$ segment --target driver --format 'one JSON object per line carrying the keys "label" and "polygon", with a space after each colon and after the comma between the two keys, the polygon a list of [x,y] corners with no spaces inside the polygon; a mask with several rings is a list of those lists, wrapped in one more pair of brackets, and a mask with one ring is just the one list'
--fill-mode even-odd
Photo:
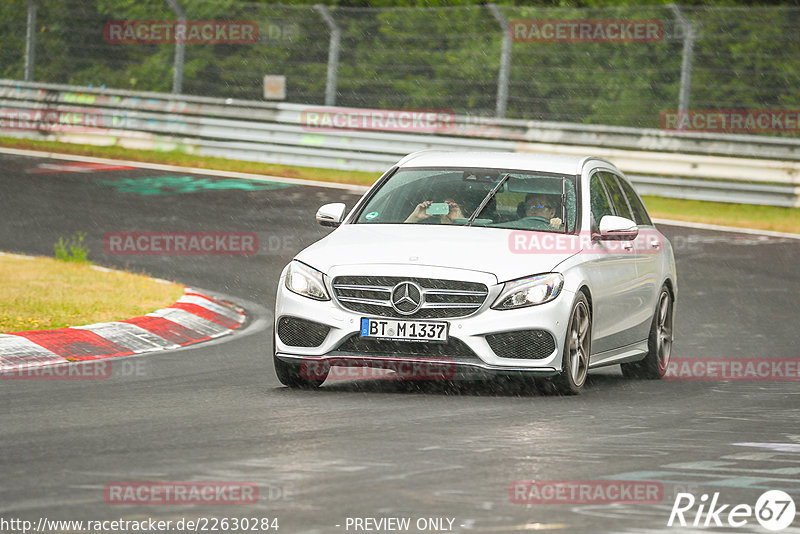
{"label": "driver", "polygon": [[556,207],[554,202],[546,195],[534,193],[529,193],[525,199],[524,208],[526,217],[537,217],[548,221],[550,226],[556,229],[560,229],[562,225],[562,219],[555,217],[556,211]]}
{"label": "driver", "polygon": [[[465,219],[467,218],[463,213],[459,203],[455,199],[450,198],[443,200],[449,207],[449,212],[439,216],[441,224],[453,224],[454,219]],[[432,203],[432,201],[428,200],[417,205],[414,210],[404,222],[407,223],[417,223],[428,219],[434,215],[427,213],[427,209]]]}

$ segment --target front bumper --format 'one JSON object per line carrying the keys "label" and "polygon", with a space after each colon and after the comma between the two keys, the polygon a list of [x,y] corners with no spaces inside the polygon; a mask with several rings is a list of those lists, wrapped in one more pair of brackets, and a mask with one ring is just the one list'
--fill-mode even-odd
{"label": "front bumper", "polygon": [[[312,375],[321,369],[335,366],[342,367],[369,367],[384,370],[392,370],[402,376],[415,380],[458,379],[481,378],[493,375],[507,376],[511,375],[549,377],[558,374],[557,369],[550,367],[540,367],[534,368],[515,366],[503,366],[491,365],[477,361],[471,362],[442,358],[428,358],[422,359],[411,356],[404,357],[400,355],[392,357],[365,355],[354,355],[340,356],[328,355],[316,357],[282,353],[277,353],[277,357],[281,360],[305,365],[304,370],[306,375]],[[354,376],[364,377],[363,373]]]}
{"label": "front bumper", "polygon": [[[392,362],[411,362],[448,366],[456,377],[492,374],[530,374],[549,377],[561,371],[561,357],[574,294],[565,288],[556,299],[546,304],[513,310],[495,310],[490,308],[503,288],[494,277],[485,273],[466,271],[455,273],[451,270],[431,267],[414,269],[404,265],[402,273],[408,276],[422,275],[433,278],[460,279],[482,282],[490,289],[484,304],[471,316],[435,320],[449,322],[449,337],[463,349],[450,354],[444,349],[437,349],[435,354],[419,354],[418,350],[406,350],[408,343],[397,342],[391,352],[345,351],[339,349],[349,338],[359,336],[361,317],[368,316],[345,309],[334,297],[328,301],[316,301],[288,291],[284,284],[285,270],[278,286],[275,319],[291,317],[309,320],[326,326],[329,330],[322,343],[314,347],[301,347],[284,344],[277,334],[275,340],[276,357],[285,362],[316,362],[323,365],[388,367],[397,364]],[[492,349],[484,336],[533,329],[548,331],[555,339],[555,350],[547,357],[535,359],[500,357]],[[334,295],[330,285],[331,277],[325,277],[329,295]],[[365,267],[365,272],[376,272]]]}

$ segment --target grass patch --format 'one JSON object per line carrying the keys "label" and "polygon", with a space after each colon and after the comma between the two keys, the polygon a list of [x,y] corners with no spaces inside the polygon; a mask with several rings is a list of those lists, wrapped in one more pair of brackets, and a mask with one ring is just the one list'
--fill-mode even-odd
{"label": "grass patch", "polygon": [[81,263],[90,263],[88,260],[88,254],[90,251],[84,243],[86,232],[78,232],[69,239],[65,241],[63,237],[59,239],[54,246],[55,258],[62,261],[69,261]]}
{"label": "grass patch", "polygon": [[130,273],[104,272],[92,269],[90,264],[59,261],[53,258],[41,257],[30,259],[9,255],[0,255],[0,332],[4,333],[17,331],[50,329],[120,320],[142,315],[172,304],[183,294],[183,287],[176,284],[158,283],[143,275]]}
{"label": "grass patch", "polygon": [[113,146],[101,146],[77,144],[49,141],[0,137],[0,146],[31,150],[47,151],[68,154],[129,160],[134,161],[238,172],[293,178],[360,185],[371,185],[380,177],[381,173],[315,168],[242,161],[188,154],[177,150],[173,151],[139,150]]}
{"label": "grass patch", "polygon": [[643,199],[651,216],[658,218],[672,219],[693,222],[768,230],[793,233],[800,233],[800,208],[788,208],[759,205],[751,205],[667,198],[655,196],[644,196]]}
{"label": "grass patch", "polygon": [[[0,137],[0,146],[24,149],[156,163],[304,179],[360,185],[371,185],[379,177],[379,173],[347,171],[240,161],[193,155],[178,151],[135,150],[114,146],[108,147],[6,137]],[[787,208],[677,199],[653,196],[646,196],[644,200],[651,215],[658,218],[667,218],[686,221],[796,233],[800,233],[800,208]]]}

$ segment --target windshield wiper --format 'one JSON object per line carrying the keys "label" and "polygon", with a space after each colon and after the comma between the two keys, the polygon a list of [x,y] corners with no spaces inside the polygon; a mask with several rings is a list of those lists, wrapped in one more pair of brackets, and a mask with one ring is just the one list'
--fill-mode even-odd
{"label": "windshield wiper", "polygon": [[500,188],[510,176],[510,173],[505,173],[494,187],[481,202],[474,212],[467,221],[466,226],[471,226],[476,218],[483,210],[487,206],[489,202]]}

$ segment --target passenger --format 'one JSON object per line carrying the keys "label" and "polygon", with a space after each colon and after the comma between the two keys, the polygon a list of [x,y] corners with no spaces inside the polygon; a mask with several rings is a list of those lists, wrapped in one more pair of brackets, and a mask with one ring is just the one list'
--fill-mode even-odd
{"label": "passenger", "polygon": [[[459,202],[451,198],[447,198],[444,202],[449,206],[449,210],[447,214],[438,215],[440,224],[453,224],[455,219],[467,219],[468,217],[464,215]],[[404,222],[407,223],[418,223],[429,219],[436,216],[427,213],[427,208],[434,202],[427,200],[417,205],[413,211]]]}

